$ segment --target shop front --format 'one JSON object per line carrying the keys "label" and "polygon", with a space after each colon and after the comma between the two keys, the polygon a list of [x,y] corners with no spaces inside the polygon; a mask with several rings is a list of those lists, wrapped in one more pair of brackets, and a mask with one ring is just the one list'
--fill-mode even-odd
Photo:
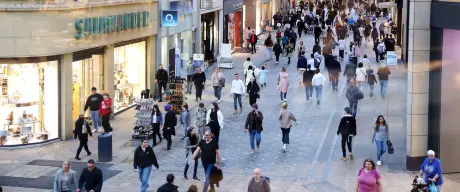
{"label": "shop front", "polygon": [[262,0],[262,4],[261,13],[262,24],[260,24],[266,26],[266,20],[270,21],[269,22],[269,24],[271,24],[272,18],[274,13],[272,11],[274,7],[274,1],[270,0]]}
{"label": "shop front", "polygon": [[200,15],[201,13],[201,22],[200,26],[201,32],[201,53],[203,53],[205,58],[204,57],[205,62],[211,63],[214,62],[219,54],[219,45],[223,40],[223,26],[222,22],[224,21],[224,17],[222,8],[223,6],[223,1],[201,0]]}
{"label": "shop front", "polygon": [[243,43],[243,30],[242,21],[243,11],[242,13],[243,4],[242,0],[230,0],[224,2],[224,25],[223,42],[231,45],[232,50],[236,48],[241,47]]}

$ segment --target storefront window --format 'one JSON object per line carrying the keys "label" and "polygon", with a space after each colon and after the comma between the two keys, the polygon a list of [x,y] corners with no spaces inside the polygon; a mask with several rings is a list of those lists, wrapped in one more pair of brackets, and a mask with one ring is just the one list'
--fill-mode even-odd
{"label": "storefront window", "polygon": [[58,121],[59,117],[58,112],[58,61],[50,61],[50,62],[19,64],[0,64],[0,80],[2,88],[0,102],[0,139],[0,145],[17,145],[41,142],[51,139],[58,138]]}
{"label": "storefront window", "polygon": [[142,90],[146,89],[146,46],[145,41],[143,42],[136,43],[115,48],[114,76],[115,94],[113,97],[114,101],[114,112],[117,112],[133,105],[134,97],[139,97]]}

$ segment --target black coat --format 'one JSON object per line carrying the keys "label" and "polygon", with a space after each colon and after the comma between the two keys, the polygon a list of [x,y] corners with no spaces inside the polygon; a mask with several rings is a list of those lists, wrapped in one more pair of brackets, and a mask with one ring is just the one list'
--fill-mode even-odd
{"label": "black coat", "polygon": [[[89,124],[83,119],[79,118],[75,123],[74,135],[74,139],[77,139],[77,136],[80,141],[87,141],[88,139],[88,135],[92,137],[92,133]],[[87,130],[87,134],[84,134],[82,133],[83,125],[86,124],[85,127]]]}
{"label": "black coat", "polygon": [[206,79],[206,77],[204,73],[202,72],[200,73],[195,73],[192,78],[192,82],[193,81],[195,85],[201,85],[205,83]]}
{"label": "black coat", "polygon": [[170,183],[167,183],[163,185],[157,189],[157,192],[178,192],[178,186],[176,186]]}
{"label": "black coat", "polygon": [[278,43],[279,44],[275,44],[273,48],[273,50],[275,54],[276,55],[280,55],[282,52],[282,48],[280,44]]}
{"label": "black coat", "polygon": [[177,118],[173,110],[170,111],[166,112],[164,120],[163,131],[163,133],[168,132],[172,135],[175,135],[175,127],[177,124]]}
{"label": "black coat", "polygon": [[167,84],[168,82],[168,73],[167,71],[163,69],[159,69],[156,74],[155,80],[156,79],[158,84]]}
{"label": "black coat", "polygon": [[346,115],[341,119],[337,132],[337,134],[340,134],[345,135],[350,134],[356,136],[356,119],[351,115]]}
{"label": "black coat", "polygon": [[140,168],[144,168],[153,165],[158,169],[159,167],[155,154],[152,148],[152,147],[149,146],[143,151],[140,145],[136,150],[135,150],[133,163],[134,169]]}
{"label": "black coat", "polygon": [[335,75],[340,73],[341,71],[341,66],[340,62],[334,59],[333,59],[328,66],[329,73],[331,73]]}
{"label": "black coat", "polygon": [[[253,110],[248,114],[245,125],[245,129],[248,129],[250,133],[252,130],[256,130],[260,133],[263,129],[262,123],[263,119],[263,115],[259,110],[257,113],[258,115],[256,116]],[[256,121],[255,124],[255,128],[254,125],[254,120]]]}
{"label": "black coat", "polygon": [[247,91],[250,95],[254,95],[258,93],[259,93],[260,89],[259,85],[254,81],[255,82],[249,82],[248,86],[247,87]]}

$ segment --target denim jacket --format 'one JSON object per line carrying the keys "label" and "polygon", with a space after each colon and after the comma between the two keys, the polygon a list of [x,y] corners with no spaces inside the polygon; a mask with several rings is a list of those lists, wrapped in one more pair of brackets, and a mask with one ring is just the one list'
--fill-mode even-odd
{"label": "denim jacket", "polygon": [[[160,111],[158,116],[156,116],[156,123],[159,123],[161,126],[163,123],[163,119],[162,114]],[[152,112],[152,121],[151,121],[153,124],[153,117],[155,116],[155,112]]]}
{"label": "denim jacket", "polygon": [[187,127],[189,127],[191,124],[190,112],[185,110],[183,110],[180,115],[180,123],[186,126]]}

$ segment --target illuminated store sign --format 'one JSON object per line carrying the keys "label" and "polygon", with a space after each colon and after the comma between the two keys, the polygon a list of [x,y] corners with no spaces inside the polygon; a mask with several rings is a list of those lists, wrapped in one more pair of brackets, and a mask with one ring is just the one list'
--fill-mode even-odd
{"label": "illuminated store sign", "polygon": [[144,12],[130,13],[120,14],[116,15],[96,17],[80,19],[75,19],[75,27],[77,32],[75,36],[76,39],[81,39],[85,34],[85,36],[101,34],[107,34],[116,32],[120,32],[132,29],[139,28],[148,27],[149,25],[148,21],[149,15],[149,11],[142,11]]}

